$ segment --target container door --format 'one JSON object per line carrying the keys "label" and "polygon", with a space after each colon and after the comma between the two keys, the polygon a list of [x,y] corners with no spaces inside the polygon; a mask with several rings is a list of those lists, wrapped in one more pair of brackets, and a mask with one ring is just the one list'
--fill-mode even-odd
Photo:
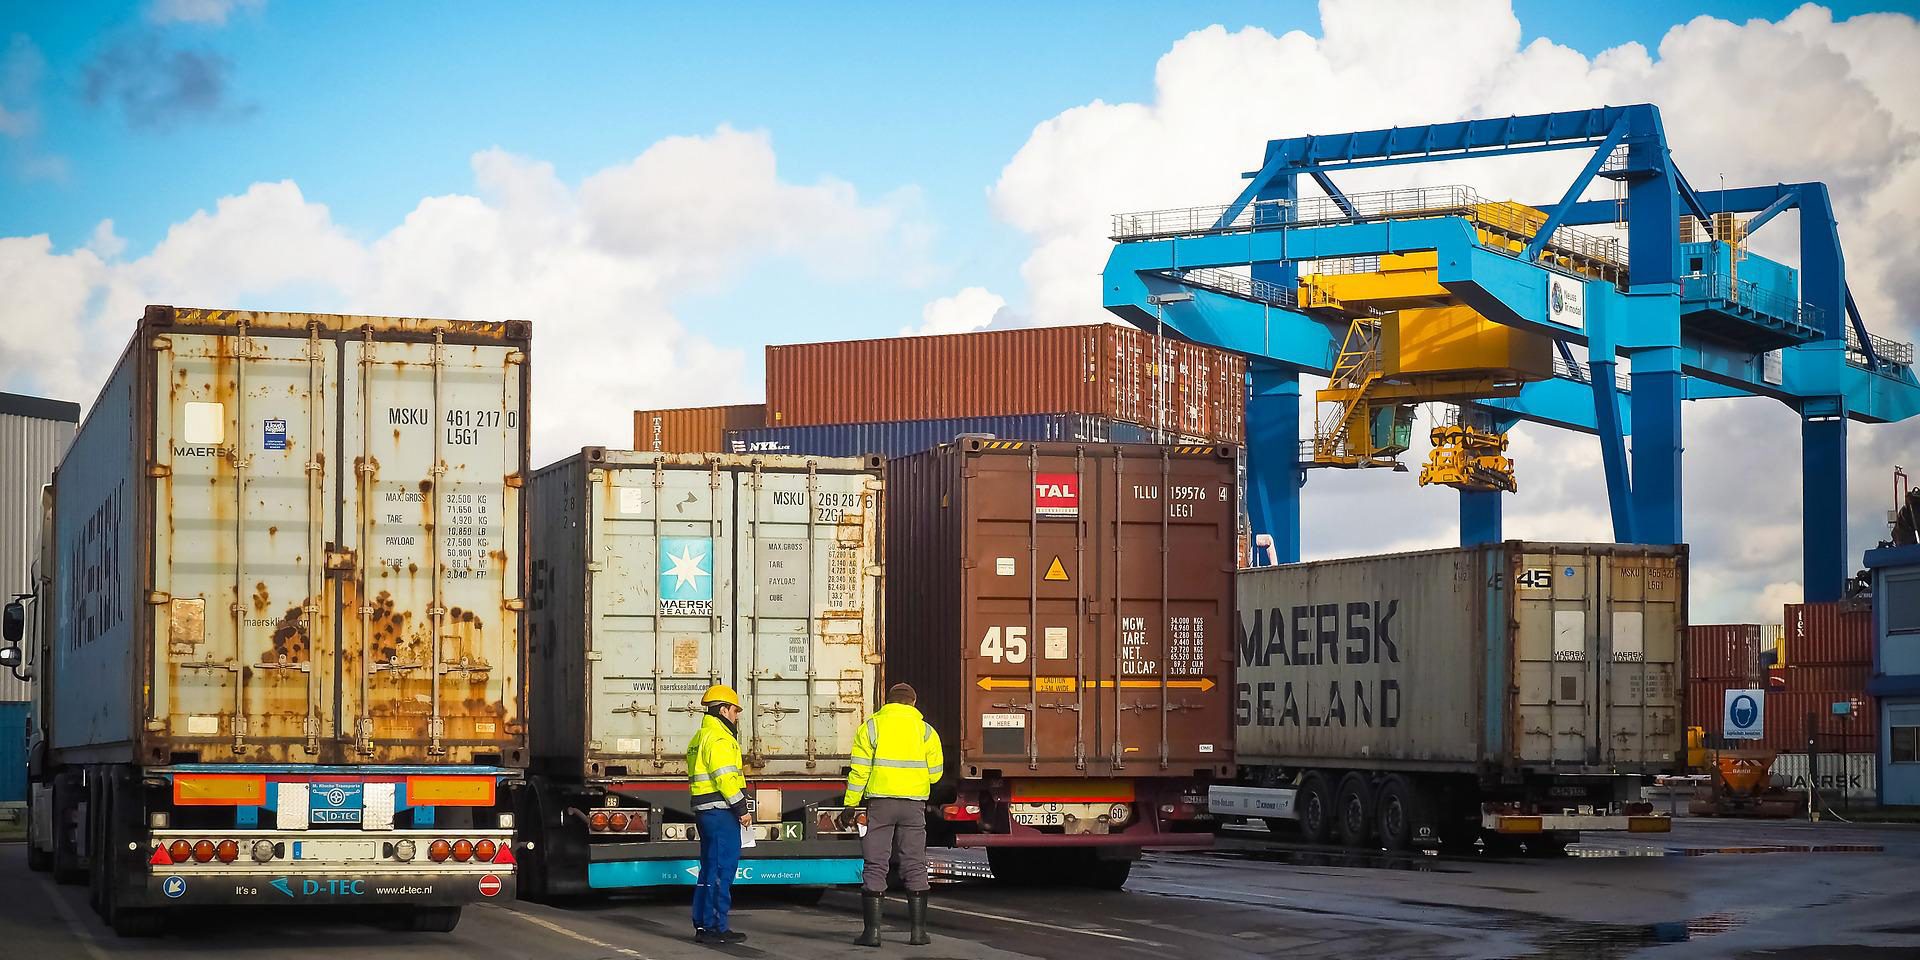
{"label": "container door", "polygon": [[1620,554],[1597,559],[1603,564],[1606,605],[1603,636],[1598,654],[1601,687],[1607,694],[1599,702],[1599,729],[1606,735],[1602,762],[1624,766],[1639,765],[1657,769],[1671,765],[1684,740],[1679,714],[1680,652],[1685,625],[1680,561],[1672,555]]}
{"label": "container door", "polygon": [[823,771],[822,760],[837,774],[868,708],[873,669],[866,655],[874,648],[868,612],[874,601],[868,570],[873,555],[877,486],[868,475],[767,469],[758,461],[734,473],[739,491],[739,582],[750,586],[741,592],[737,667],[746,714],[742,744],[749,763],[770,773],[813,774]]}
{"label": "container door", "polygon": [[331,340],[248,336],[159,335],[155,348],[154,552],[155,662],[150,730],[170,737],[200,760],[311,761],[334,731],[332,606],[324,593],[325,544],[332,537],[328,486],[336,408],[336,346]]}
{"label": "container door", "polygon": [[1600,659],[1603,604],[1600,600],[1601,566],[1593,557],[1577,553],[1540,552],[1516,555],[1508,572],[1514,592],[1515,653],[1519,685],[1516,734],[1521,758],[1530,763],[1598,764],[1605,745],[1599,735]]}
{"label": "container door", "polygon": [[523,470],[520,414],[524,354],[514,347],[376,341],[368,338],[343,343],[343,430],[338,458],[352,473],[340,483],[342,525],[335,565],[342,615],[342,729],[353,759],[392,763],[442,756],[451,762],[500,762],[502,746],[520,730],[518,636],[523,601],[518,592],[520,482]]}
{"label": "container door", "polygon": [[587,636],[591,697],[590,751],[617,764],[625,758],[631,774],[684,774],[685,748],[702,721],[701,693],[714,682],[732,682],[734,654],[729,623],[735,615],[733,543],[734,481],[716,465],[680,466],[657,464],[589,470],[589,583],[591,625]]}

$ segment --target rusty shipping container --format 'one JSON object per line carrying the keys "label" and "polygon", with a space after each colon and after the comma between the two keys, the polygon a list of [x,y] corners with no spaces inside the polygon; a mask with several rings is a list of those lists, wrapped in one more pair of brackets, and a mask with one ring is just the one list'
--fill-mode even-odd
{"label": "rusty shipping container", "polygon": [[676,453],[720,452],[726,450],[726,436],[730,431],[749,430],[766,426],[766,407],[762,404],[635,410],[633,450],[640,451]]}
{"label": "rusty shipping container", "polygon": [[1785,689],[1792,691],[1815,691],[1848,692],[1855,694],[1864,694],[1873,669],[1869,664],[1792,664],[1783,669],[1782,674]]}
{"label": "rusty shipping container", "polygon": [[1757,682],[1763,678],[1762,629],[1758,624],[1694,624],[1688,630],[1685,662],[1689,679],[1719,679]]}
{"label": "rusty shipping container", "polygon": [[[1762,689],[1761,685],[1708,679],[1689,682],[1687,696],[1687,724],[1702,728],[1709,745],[1752,746],[1783,752],[1805,752],[1808,738],[1808,717],[1813,719],[1813,729],[1823,749],[1859,748],[1877,742],[1874,699],[1857,690],[1823,691],[1819,690],[1765,689],[1763,697],[1764,720],[1759,741],[1725,740],[1724,714],[1727,690]],[[1848,705],[1848,714],[1833,713],[1836,702]]]}
{"label": "rusty shipping container", "polygon": [[971,417],[1080,413],[1143,425],[1176,436],[1239,444],[1244,438],[1246,360],[1237,355],[1115,324],[1033,328],[960,334],[769,346],[766,353],[767,427]]}
{"label": "rusty shipping container", "polygon": [[[1204,784],[1233,775],[1231,704],[1236,452],[1232,447],[1075,444],[970,439],[889,462],[886,680],[910,682],[947,749],[950,801],[937,807],[935,834],[963,846],[986,846],[997,871],[1044,871],[1065,863],[1094,883],[1112,883],[1142,847],[1204,844]],[[1104,857],[1027,859],[1032,850],[1052,846],[1102,849]]]}
{"label": "rusty shipping container", "polygon": [[1785,638],[1784,643],[1784,661],[1787,666],[1802,664],[1871,664],[1873,660],[1873,633],[1870,607],[1860,602],[1838,601],[1834,602],[1789,604],[1784,607]]}
{"label": "rusty shipping container", "polygon": [[[591,448],[534,472],[529,489],[534,590],[529,615],[533,645],[534,775],[524,834],[542,859],[534,893],[549,896],[693,882],[700,855],[687,788],[686,745],[702,722],[701,694],[714,682],[737,688],[744,712],[737,725],[760,838],[770,842],[745,851],[747,883],[854,883],[862,865],[855,826],[837,823],[854,736],[878,703],[881,463],[878,458],[667,454]],[[581,819],[558,815],[568,809],[586,811]]]}
{"label": "rusty shipping container", "polygon": [[65,762],[483,763],[521,765],[527,761],[520,633],[528,327],[518,324],[153,307],[148,310],[55,476],[54,642],[46,671],[50,749]]}

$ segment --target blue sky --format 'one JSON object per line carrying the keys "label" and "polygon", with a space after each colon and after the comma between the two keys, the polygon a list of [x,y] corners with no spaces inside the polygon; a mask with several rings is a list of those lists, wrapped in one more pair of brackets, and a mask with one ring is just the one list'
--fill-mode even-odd
{"label": "blue sky", "polygon": [[[827,175],[854,183],[864,198],[915,187],[922,217],[936,231],[929,254],[939,273],[926,283],[822,283],[796,267],[774,263],[720,290],[675,305],[682,320],[722,344],[750,349],[766,338],[766,303],[780,298],[832,303],[826,333],[888,334],[914,322],[927,299],[971,284],[1017,295],[1024,239],[992,216],[985,192],[1037,123],[1078,104],[1151,99],[1154,61],[1183,35],[1211,23],[1318,32],[1318,11],[1307,3],[968,4],[943,7],[742,5],[273,3],[234,10],[224,24],[152,23],[144,3],[41,4],[7,0],[0,37],[25,36],[46,60],[37,92],[42,128],[26,147],[16,144],[0,182],[0,224],[8,236],[47,233],[61,250],[83,243],[98,221],[111,218],[133,257],[152,247],[170,225],[257,181],[291,179],[353,234],[368,240],[391,228],[424,197],[472,190],[471,154],[491,146],[547,161],[569,182],[631,158],[665,135],[708,133],[721,124],[769,131],[784,180],[808,183]],[[1527,37],[1546,36],[1588,54],[1632,40],[1653,46],[1671,25],[1696,15],[1778,18],[1795,6],[1787,2],[1619,2],[1596,6],[1524,0],[1516,5]],[[134,73],[179,49],[222,61],[218,101],[161,118],[130,119],[109,95],[88,100],[89,70]],[[25,174],[25,152],[61,160],[64,177]],[[1867,5],[1841,2],[1836,17]]]}

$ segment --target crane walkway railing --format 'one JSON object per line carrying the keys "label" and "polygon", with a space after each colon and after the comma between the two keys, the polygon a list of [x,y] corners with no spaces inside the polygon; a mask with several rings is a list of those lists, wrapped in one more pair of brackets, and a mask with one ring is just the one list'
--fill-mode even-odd
{"label": "crane walkway railing", "polygon": [[1742,281],[1725,273],[1715,272],[1685,275],[1681,279],[1681,294],[1683,303],[1710,303],[1723,311],[1753,315],[1767,323],[1808,339],[1817,338],[1823,311],[1788,295],[1765,289],[1750,281]]}
{"label": "crane walkway railing", "polygon": [[[1869,333],[1868,337],[1875,353],[1881,360],[1907,366],[1913,365],[1914,349],[1912,342],[1902,342]],[[1848,362],[1860,367],[1868,367],[1867,355],[1855,329],[1849,324],[1846,328],[1846,349]]]}

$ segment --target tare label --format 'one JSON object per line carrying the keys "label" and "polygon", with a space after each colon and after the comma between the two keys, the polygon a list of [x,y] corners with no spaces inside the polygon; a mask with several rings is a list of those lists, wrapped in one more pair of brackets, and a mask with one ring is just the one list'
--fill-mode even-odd
{"label": "tare label", "polygon": [[1078,476],[1071,474],[1054,474],[1042,473],[1036,475],[1034,481],[1034,513],[1037,518],[1077,518],[1079,514],[1080,493]]}

